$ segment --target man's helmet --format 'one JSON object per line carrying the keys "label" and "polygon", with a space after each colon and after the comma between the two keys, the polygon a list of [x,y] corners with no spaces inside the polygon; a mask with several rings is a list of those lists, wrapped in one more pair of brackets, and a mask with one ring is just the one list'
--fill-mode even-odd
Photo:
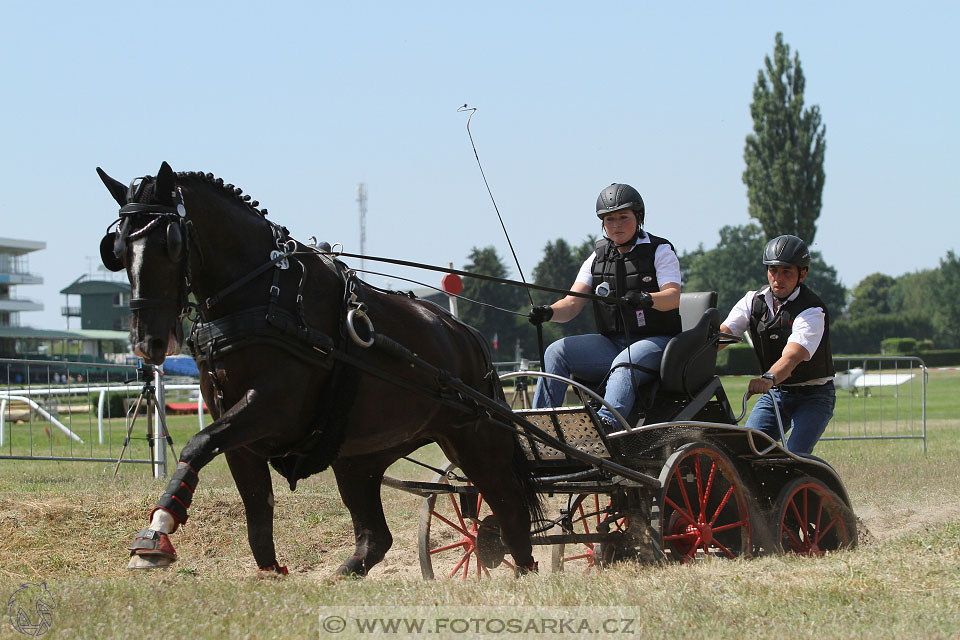
{"label": "man's helmet", "polygon": [[602,220],[604,216],[617,211],[628,209],[633,210],[637,217],[639,225],[643,223],[645,209],[643,201],[638,191],[628,184],[613,183],[601,191],[596,204],[597,217]]}
{"label": "man's helmet", "polygon": [[797,236],[789,235],[781,235],[769,241],[764,248],[763,257],[763,265],[778,265],[795,266],[799,269],[808,269],[810,264],[810,254],[806,243]]}

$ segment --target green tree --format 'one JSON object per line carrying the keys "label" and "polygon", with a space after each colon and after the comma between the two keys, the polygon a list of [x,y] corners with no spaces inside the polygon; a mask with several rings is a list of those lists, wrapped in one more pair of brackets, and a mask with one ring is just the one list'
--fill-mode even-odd
{"label": "green tree", "polygon": [[[594,249],[595,240],[589,238],[577,247],[571,247],[563,238],[552,242],[548,241],[543,251],[543,257],[533,271],[534,282],[539,285],[567,290],[572,286],[582,264]],[[575,319],[565,323],[549,323],[544,326],[545,341],[549,342],[565,336],[589,333],[594,333],[596,329],[592,311],[589,303]],[[546,292],[534,292],[534,299],[537,304],[549,304],[561,298],[562,295]]]}
{"label": "green tree", "polygon": [[746,165],[742,179],[748,190],[749,215],[759,221],[765,236],[769,238],[793,233],[812,245],[816,231],[816,221],[820,214],[824,175],[825,131],[817,105],[804,109],[805,79],[797,53],[791,61],[789,45],[783,42],[783,34],[777,32],[773,57],[765,56],[765,69],[759,70],[750,110],[753,121],[753,133],[747,136],[744,153]]}
{"label": "green tree", "polygon": [[[720,241],[716,248],[705,251],[700,246],[696,251],[680,255],[681,269],[684,277],[683,290],[688,291],[718,291],[718,308],[725,314],[747,291],[759,289],[767,283],[766,268],[761,260],[766,241],[760,228],[753,224],[742,226],[725,226],[720,229]],[[836,269],[826,264],[819,252],[812,252],[811,265],[804,283],[820,296],[834,317],[838,317],[845,304],[846,290],[838,281]]]}
{"label": "green tree", "polygon": [[867,276],[856,285],[852,292],[852,298],[846,315],[852,320],[875,315],[890,314],[893,310],[890,305],[891,293],[896,281],[890,276],[878,272]]}
{"label": "green tree", "polygon": [[804,283],[820,297],[830,312],[832,319],[840,318],[846,306],[847,290],[838,279],[836,268],[825,263],[820,252],[811,252],[811,264],[806,277]]}
{"label": "green tree", "polygon": [[960,348],[960,260],[952,250],[947,253],[946,257],[940,260],[940,265],[935,280],[937,305],[933,320],[937,344],[941,348]]}
{"label": "green tree", "polygon": [[685,253],[680,257],[681,267],[684,276],[683,291],[718,291],[718,308],[725,314],[748,290],[756,290],[766,283],[765,268],[761,261],[765,240],[759,227],[753,224],[742,226],[724,226],[719,230],[720,240],[716,248],[704,251],[700,246],[695,252]]}
{"label": "green tree", "polygon": [[889,303],[891,311],[895,313],[918,313],[931,318],[937,313],[938,304],[937,281],[939,274],[939,270],[930,269],[903,275],[897,278],[889,293]]}
{"label": "green tree", "polygon": [[[519,287],[469,277],[463,279],[463,295],[468,298],[485,304],[472,303],[461,299],[459,313],[462,320],[478,329],[487,339],[495,360],[512,360],[520,326],[509,312],[521,312],[525,314],[529,304],[526,293]],[[481,249],[475,247],[471,250],[468,263],[463,266],[465,271],[502,278],[509,278],[510,272],[492,245]],[[494,338],[498,347],[494,350]]]}

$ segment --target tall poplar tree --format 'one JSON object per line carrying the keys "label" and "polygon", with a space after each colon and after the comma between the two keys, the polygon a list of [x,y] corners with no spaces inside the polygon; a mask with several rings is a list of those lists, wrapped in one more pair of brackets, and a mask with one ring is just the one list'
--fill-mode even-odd
{"label": "tall poplar tree", "polygon": [[797,53],[791,60],[789,45],[784,43],[783,34],[777,32],[773,57],[765,56],[765,68],[759,71],[750,108],[754,124],[753,133],[747,136],[744,153],[746,165],[742,179],[748,190],[749,215],[758,221],[767,239],[784,234],[796,235],[812,245],[816,231],[816,221],[820,214],[822,189],[824,184],[825,125],[821,124],[819,106],[804,108],[805,79]]}

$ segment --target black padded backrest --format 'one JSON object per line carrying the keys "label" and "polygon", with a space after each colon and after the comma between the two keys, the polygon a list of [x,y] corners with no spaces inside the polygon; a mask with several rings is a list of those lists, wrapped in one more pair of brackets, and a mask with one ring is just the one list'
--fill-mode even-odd
{"label": "black padded backrest", "polygon": [[693,328],[682,332],[672,338],[665,348],[661,364],[661,390],[670,393],[694,394],[711,380],[715,374],[717,353],[716,346],[704,347],[713,336],[718,333],[721,320],[719,310],[714,307],[702,313],[699,321]]}
{"label": "black padded backrest", "polygon": [[706,292],[681,292],[680,297],[679,311],[681,318],[682,331],[686,331],[695,327],[700,321],[703,315],[708,309],[716,307],[718,295],[716,291],[710,291]]}

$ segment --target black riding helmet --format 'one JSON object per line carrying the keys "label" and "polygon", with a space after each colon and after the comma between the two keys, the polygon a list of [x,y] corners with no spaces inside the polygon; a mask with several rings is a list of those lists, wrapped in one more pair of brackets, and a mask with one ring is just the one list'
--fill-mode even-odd
{"label": "black riding helmet", "polygon": [[778,265],[795,266],[799,269],[808,269],[810,264],[810,254],[806,243],[797,236],[789,235],[781,235],[769,241],[763,250],[763,265]]}
{"label": "black riding helmet", "polygon": [[628,184],[613,183],[601,191],[596,204],[597,217],[602,220],[604,216],[617,211],[628,209],[632,210],[636,214],[639,226],[643,224],[645,210],[643,201],[638,191]]}

